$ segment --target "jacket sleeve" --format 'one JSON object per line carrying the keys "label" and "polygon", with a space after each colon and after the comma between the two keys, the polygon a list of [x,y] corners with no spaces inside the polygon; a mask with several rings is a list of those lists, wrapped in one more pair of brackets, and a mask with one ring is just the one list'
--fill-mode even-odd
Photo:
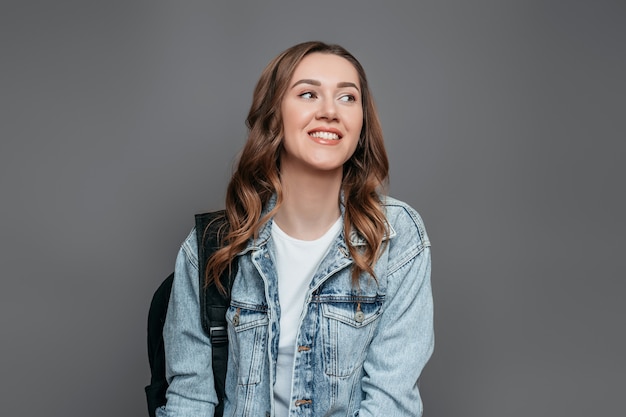
{"label": "jacket sleeve", "polygon": [[418,387],[418,380],[423,369],[432,354],[434,346],[433,313],[433,304],[430,277],[431,266],[430,245],[428,239],[410,243],[395,265],[390,265],[387,277],[388,287],[384,310],[364,363],[365,374],[362,381],[363,399],[360,406],[359,417],[375,417],[383,415],[389,417],[422,416],[422,403]]}
{"label": "jacket sleeve", "polygon": [[210,339],[202,329],[200,317],[198,265],[196,232],[194,228],[181,247],[176,260],[174,279],[163,333],[166,359],[166,374],[169,385],[166,396],[167,400],[165,410],[159,410],[159,417],[212,417],[217,403],[212,370],[212,356]]}

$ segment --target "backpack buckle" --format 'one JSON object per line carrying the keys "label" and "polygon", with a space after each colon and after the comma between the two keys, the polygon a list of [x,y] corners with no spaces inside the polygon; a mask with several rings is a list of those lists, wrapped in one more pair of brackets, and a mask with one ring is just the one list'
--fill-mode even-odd
{"label": "backpack buckle", "polygon": [[222,345],[228,343],[228,338],[227,331],[225,326],[216,326],[214,327],[210,327],[209,334],[212,345]]}

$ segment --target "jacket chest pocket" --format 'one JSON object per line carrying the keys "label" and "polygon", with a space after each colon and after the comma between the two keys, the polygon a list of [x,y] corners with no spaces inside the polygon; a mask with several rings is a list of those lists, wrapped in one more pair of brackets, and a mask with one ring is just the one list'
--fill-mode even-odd
{"label": "jacket chest pocket", "polygon": [[377,298],[373,299],[369,298],[358,301],[342,302],[322,302],[321,306],[323,318],[322,323],[322,329],[324,364],[325,371],[329,376],[347,377],[362,366],[367,350],[372,338],[381,311],[382,301]]}
{"label": "jacket chest pocket", "polygon": [[260,382],[265,362],[269,321],[266,307],[260,306],[242,306],[232,303],[226,313],[226,319],[228,323],[228,335],[230,347],[230,353],[235,357],[228,363],[237,365],[238,384],[243,385],[256,384]]}

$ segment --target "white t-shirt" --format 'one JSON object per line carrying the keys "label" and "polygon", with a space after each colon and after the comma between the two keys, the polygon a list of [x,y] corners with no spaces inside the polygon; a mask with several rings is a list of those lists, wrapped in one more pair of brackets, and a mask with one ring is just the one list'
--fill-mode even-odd
{"label": "white t-shirt", "polygon": [[304,302],[310,282],[331,243],[339,233],[343,224],[341,216],[322,237],[311,241],[298,240],[289,236],[278,227],[274,221],[272,225],[272,236],[275,248],[278,282],[279,302],[281,311],[280,322],[280,332],[276,376],[276,382],[274,388],[274,396],[276,408],[276,417],[287,417],[290,403],[296,338],[301,319]]}

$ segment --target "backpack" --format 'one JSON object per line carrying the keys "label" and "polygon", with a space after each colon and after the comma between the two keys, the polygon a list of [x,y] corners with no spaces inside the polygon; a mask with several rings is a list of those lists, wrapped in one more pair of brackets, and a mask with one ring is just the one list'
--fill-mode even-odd
{"label": "backpack", "polygon": [[[227,290],[227,295],[222,295],[214,284],[204,286],[205,269],[207,261],[214,251],[220,247],[220,243],[226,231],[227,222],[224,210],[214,212],[197,214],[195,218],[198,247],[198,255],[200,294],[200,318],[203,330],[210,337],[212,349],[212,365],[218,402],[214,416],[223,417],[223,403],[228,355],[228,341],[225,314],[230,302],[230,292],[233,280],[237,272],[237,261],[233,262],[220,277],[220,281]],[[147,336],[148,352],[151,375],[150,385],[145,387],[148,409],[150,417],[155,417],[156,409],[166,404],[166,393],[168,385],[165,374],[165,357],[163,331],[174,275],[172,272],[160,285],[153,295],[148,316]]]}

